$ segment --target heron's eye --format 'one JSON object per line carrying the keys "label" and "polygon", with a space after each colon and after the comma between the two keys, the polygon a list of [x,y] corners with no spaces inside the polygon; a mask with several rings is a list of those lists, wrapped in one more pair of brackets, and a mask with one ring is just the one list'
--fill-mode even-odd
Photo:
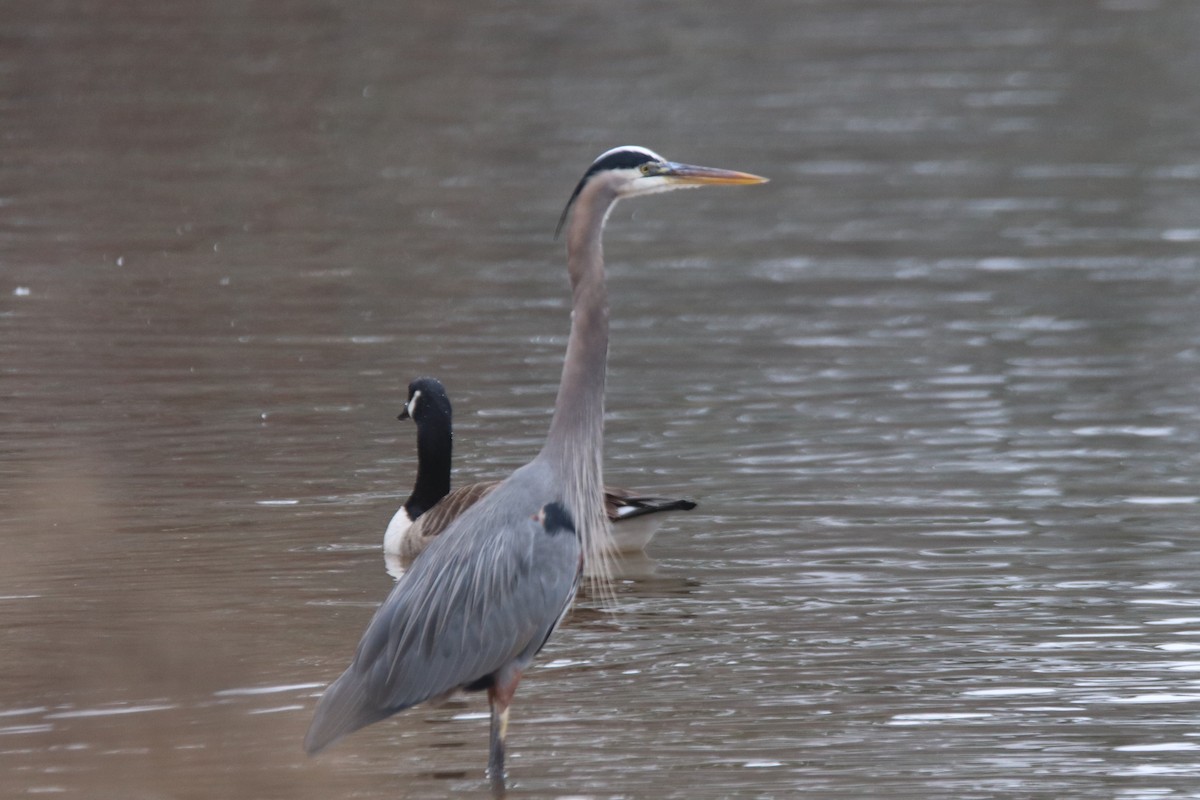
{"label": "heron's eye", "polygon": [[640,167],[640,171],[643,175],[648,176],[653,173],[653,165],[649,162],[645,162]]}

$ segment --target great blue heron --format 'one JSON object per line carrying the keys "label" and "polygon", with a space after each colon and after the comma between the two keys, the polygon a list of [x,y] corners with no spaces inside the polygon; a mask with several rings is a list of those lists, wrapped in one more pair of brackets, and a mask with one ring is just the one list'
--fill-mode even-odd
{"label": "great blue heron", "polygon": [[[385,554],[397,556],[402,566],[407,566],[460,514],[499,485],[499,481],[471,483],[450,491],[451,456],[453,443],[452,406],[443,384],[437,378],[421,377],[409,382],[407,400],[399,416],[400,420],[413,419],[417,430],[417,474],[412,493],[392,517],[384,537]],[[644,495],[622,487],[604,486],[605,514],[613,526],[613,549],[620,554],[643,551],[659,525],[658,512],[693,509],[697,505],[691,500]]]}
{"label": "great blue heron", "polygon": [[[306,751],[314,754],[344,735],[407,708],[461,690],[487,690],[492,714],[488,769],[494,789],[504,789],[504,743],[510,704],[521,676],[569,608],[584,566],[601,575],[610,537],[604,512],[601,464],[604,392],[608,338],[608,308],[601,240],[604,222],[619,199],[697,186],[762,183],[765,179],[745,173],[673,163],[644,148],[625,146],[604,152],[587,170],[573,192],[559,222],[560,231],[572,209],[566,235],[568,271],[573,293],[571,326],[561,380],[546,441],[539,454],[453,522],[398,581],[369,624],[349,667],[323,693],[305,740]],[[550,505],[549,520],[558,520],[556,503],[574,523],[577,536],[562,536],[530,519]]]}

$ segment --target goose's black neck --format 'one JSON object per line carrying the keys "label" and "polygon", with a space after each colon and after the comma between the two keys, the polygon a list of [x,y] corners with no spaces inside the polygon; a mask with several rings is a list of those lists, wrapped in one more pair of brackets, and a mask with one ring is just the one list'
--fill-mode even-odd
{"label": "goose's black neck", "polygon": [[417,448],[418,456],[417,475],[412,493],[404,505],[410,518],[414,520],[434,505],[449,493],[452,457],[452,430],[450,417],[432,413],[434,409],[429,408],[417,423]]}

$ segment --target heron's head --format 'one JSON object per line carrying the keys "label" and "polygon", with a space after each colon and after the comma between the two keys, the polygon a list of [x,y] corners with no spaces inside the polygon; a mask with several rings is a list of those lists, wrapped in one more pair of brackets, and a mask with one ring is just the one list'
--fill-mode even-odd
{"label": "heron's head", "polygon": [[434,413],[448,422],[451,420],[452,409],[446,390],[439,380],[429,377],[423,377],[412,380],[408,387],[408,398],[397,418],[403,420],[410,418],[419,423]]}
{"label": "heron's head", "polygon": [[672,162],[646,148],[628,145],[611,149],[596,159],[580,180],[565,207],[556,230],[556,236],[561,232],[572,206],[586,188],[595,183],[604,185],[620,199],[708,185],[745,185],[767,182],[766,178],[742,172]]}

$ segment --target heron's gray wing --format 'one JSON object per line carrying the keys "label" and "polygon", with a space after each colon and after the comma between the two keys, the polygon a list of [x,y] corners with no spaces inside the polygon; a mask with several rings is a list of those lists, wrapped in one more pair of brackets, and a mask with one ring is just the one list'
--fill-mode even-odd
{"label": "heron's gray wing", "polygon": [[580,544],[573,532],[550,535],[532,517],[540,507],[518,494],[497,492],[469,510],[441,536],[404,576],[372,619],[350,667],[331,685],[320,701],[305,746],[312,753],[339,737],[410,706],[475,682],[514,662],[523,667],[535,656],[573,599],[580,563]]}
{"label": "heron's gray wing", "polygon": [[549,535],[532,517],[541,506],[513,507],[510,496],[490,498],[499,501],[480,503],[444,536],[453,536],[425,555],[437,557],[422,569],[414,565],[409,591],[391,597],[381,610],[383,626],[372,623],[380,640],[368,643],[373,631],[369,629],[363,640],[365,655],[378,646],[373,656],[381,673],[375,678],[389,687],[388,704],[404,708],[484,677],[517,659],[529,660],[552,630],[570,600],[578,572],[579,544],[574,534]]}

